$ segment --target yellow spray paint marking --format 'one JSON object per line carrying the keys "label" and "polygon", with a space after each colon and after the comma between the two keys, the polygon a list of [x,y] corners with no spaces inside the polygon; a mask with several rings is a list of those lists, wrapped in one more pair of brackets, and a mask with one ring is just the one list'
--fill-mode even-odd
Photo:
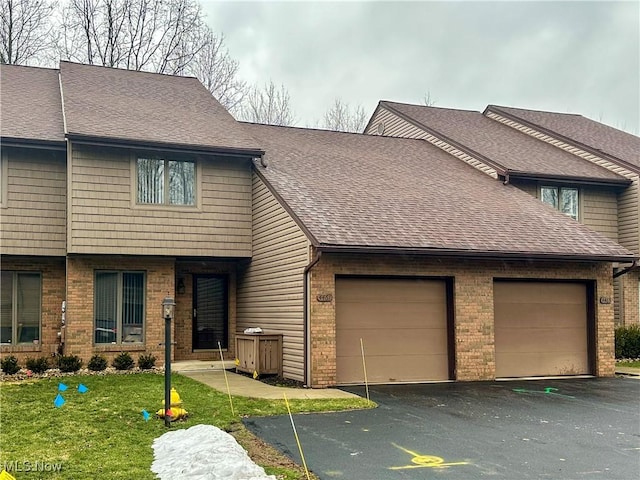
{"label": "yellow spray paint marking", "polygon": [[463,465],[469,464],[466,462],[445,462],[443,458],[430,455],[422,455],[395,444],[392,444],[397,448],[414,457],[410,460],[414,465],[390,467],[390,470],[412,469],[417,468],[445,468],[450,466]]}

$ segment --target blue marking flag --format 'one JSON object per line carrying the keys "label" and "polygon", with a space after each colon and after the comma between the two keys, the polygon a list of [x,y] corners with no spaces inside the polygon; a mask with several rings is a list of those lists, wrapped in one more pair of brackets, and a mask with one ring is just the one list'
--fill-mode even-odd
{"label": "blue marking flag", "polygon": [[58,391],[63,392],[67,390],[69,388],[64,384],[59,382]]}
{"label": "blue marking flag", "polygon": [[81,393],[86,393],[89,389],[83,384],[79,384],[77,388],[78,392]]}
{"label": "blue marking flag", "polygon": [[142,412],[143,417],[145,421],[148,421],[150,419],[150,415],[147,411],[143,409]]}
{"label": "blue marking flag", "polygon": [[65,401],[63,397],[59,394],[58,393],[54,401],[54,405],[56,408],[60,408],[64,405]]}

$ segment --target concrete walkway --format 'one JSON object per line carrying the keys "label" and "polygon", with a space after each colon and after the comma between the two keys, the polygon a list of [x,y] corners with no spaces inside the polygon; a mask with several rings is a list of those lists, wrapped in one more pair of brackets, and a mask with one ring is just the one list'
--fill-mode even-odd
{"label": "concrete walkway", "polygon": [[620,366],[616,366],[615,371],[616,374],[620,374],[629,376],[640,379],[640,368],[624,367]]}
{"label": "concrete walkway", "polygon": [[[278,387],[269,385],[244,375],[237,374],[232,371],[227,370],[227,378],[232,396],[241,396],[253,398],[274,399],[283,400],[285,392],[288,399],[334,399],[359,398],[358,395],[336,389],[318,389]],[[179,361],[172,364],[172,370],[183,375],[205,384],[216,390],[226,393],[227,389],[223,370],[222,362],[208,361]],[[227,369],[233,366],[233,362],[224,362]]]}

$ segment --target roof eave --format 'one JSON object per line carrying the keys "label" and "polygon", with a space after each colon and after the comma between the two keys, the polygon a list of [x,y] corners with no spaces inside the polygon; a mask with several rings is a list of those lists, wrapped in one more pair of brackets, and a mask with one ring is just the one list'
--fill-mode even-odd
{"label": "roof eave", "polygon": [[578,176],[562,175],[546,174],[526,172],[508,170],[506,174],[511,179],[533,180],[569,183],[575,183],[579,184],[600,186],[621,187],[625,187],[632,184],[632,180],[621,177],[619,178],[599,178]]}
{"label": "roof eave", "polygon": [[125,147],[149,150],[167,150],[187,153],[214,154],[221,154],[246,157],[260,157],[264,155],[264,150],[256,148],[242,148],[219,146],[211,146],[192,144],[182,144],[166,142],[153,142],[141,140],[113,137],[103,137],[80,134],[70,132],[65,136],[70,140],[75,142],[100,146],[108,146]]}
{"label": "roof eave", "polygon": [[421,122],[402,112],[388,103],[380,102],[380,105],[399,117],[411,124],[436,137],[477,160],[494,169],[498,175],[504,175],[507,171],[506,167],[469,148],[432,128],[427,126]]}
{"label": "roof eave", "polygon": [[326,253],[396,254],[438,257],[459,257],[473,259],[496,260],[503,260],[507,259],[518,260],[577,261],[582,262],[586,261],[593,262],[633,262],[639,258],[633,255],[587,255],[531,252],[485,251],[477,251],[456,249],[424,248],[389,246],[340,245],[320,244],[315,247]]}
{"label": "roof eave", "polygon": [[61,150],[66,150],[66,141],[64,140],[57,141],[53,140],[34,139],[26,138],[10,137],[2,136],[0,139],[0,144],[4,147],[20,147],[39,148]]}
{"label": "roof eave", "polygon": [[538,124],[528,121],[514,114],[505,111],[500,106],[488,105],[482,113],[486,116],[487,112],[492,111],[521,124],[537,130],[541,132],[575,146],[598,157],[606,159],[636,173],[640,173],[640,167],[632,164],[620,158],[589,146],[570,138],[550,129],[543,127]]}

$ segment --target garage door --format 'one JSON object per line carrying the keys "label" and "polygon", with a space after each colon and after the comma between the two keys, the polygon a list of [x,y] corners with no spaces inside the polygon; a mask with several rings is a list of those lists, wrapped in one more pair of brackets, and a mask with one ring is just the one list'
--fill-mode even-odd
{"label": "garage door", "polygon": [[589,374],[589,368],[587,303],[587,285],[578,283],[506,282],[494,282],[495,345],[496,361],[496,377],[514,377]]}
{"label": "garage door", "polygon": [[364,383],[363,367],[360,342],[361,337],[365,348],[368,381],[372,383],[417,382],[449,379],[446,282],[438,280],[402,279],[337,278],[336,286],[337,384]]}

